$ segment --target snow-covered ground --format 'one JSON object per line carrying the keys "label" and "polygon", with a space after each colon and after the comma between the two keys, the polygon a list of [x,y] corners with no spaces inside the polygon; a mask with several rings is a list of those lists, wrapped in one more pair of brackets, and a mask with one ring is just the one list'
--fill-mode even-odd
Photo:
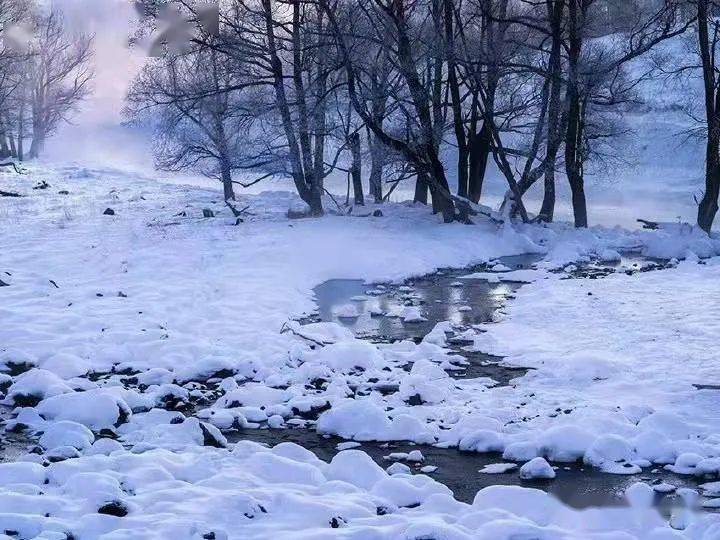
{"label": "snow-covered ground", "polygon": [[[454,500],[446,487],[423,475],[389,474],[356,449],[344,450],[328,465],[297,445],[285,444],[269,449],[247,442],[229,446],[218,428],[283,426],[294,423],[357,440],[406,439],[478,451],[499,450],[507,461],[530,462],[518,474],[550,476],[546,462],[580,459],[612,473],[668,465],[680,473],[716,475],[720,468],[720,409],[717,390],[697,390],[692,384],[720,384],[716,355],[719,259],[696,260],[720,254],[720,244],[685,226],[655,232],[597,228],[579,232],[563,226],[442,225],[424,208],[398,203],[383,208],[383,217],[330,216],[313,220],[287,220],[284,212],[298,201],[289,193],[271,192],[243,197],[238,206],[250,205],[251,216],[238,227],[216,191],[112,169],[34,166],[28,176],[0,175],[0,189],[25,193],[23,198],[0,198],[0,279],[9,285],[0,290],[0,384],[17,416],[8,425],[38,433],[40,450],[0,467],[0,530],[24,538],[322,538],[392,539],[609,538],[720,538],[720,520],[715,516],[678,513],[669,524],[650,506],[648,486],[633,487],[630,508],[571,510],[540,491],[500,486],[482,490],[471,506]],[[313,311],[312,287],[336,277],[394,282],[449,266],[460,267],[526,251],[547,254],[534,278],[517,293],[501,322],[473,329],[474,348],[506,356],[506,362],[537,368],[511,386],[493,387],[488,380],[451,381],[447,373],[453,359],[444,342],[443,324],[421,343],[369,344],[336,325],[320,324],[304,330],[327,345],[319,348],[285,330],[287,321]],[[549,271],[589,257],[611,260],[628,248],[653,256],[688,258],[674,269],[594,280],[563,280]],[[376,378],[400,380],[398,393],[355,396],[349,387]],[[316,421],[300,421],[293,412],[328,409]],[[163,409],[169,401],[200,406],[185,413]],[[419,394],[424,404],[410,407],[405,398]],[[319,389],[310,384],[321,377],[329,383]],[[31,189],[44,179],[50,187]],[[408,375],[401,366],[414,363]]]}

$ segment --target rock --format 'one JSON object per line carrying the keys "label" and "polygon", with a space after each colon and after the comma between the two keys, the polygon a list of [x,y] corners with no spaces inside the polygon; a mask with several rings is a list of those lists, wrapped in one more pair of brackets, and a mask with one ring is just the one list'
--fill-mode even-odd
{"label": "rock", "polygon": [[107,207],[103,213],[103,215],[113,216],[115,215],[115,211],[111,208]]}
{"label": "rock", "polygon": [[15,407],[34,407],[38,405],[42,400],[42,396],[33,394],[16,393],[11,398]]}
{"label": "rock", "polygon": [[202,211],[204,219],[205,218],[211,218],[215,217],[215,213],[210,209],[203,209]]}
{"label": "rock", "polygon": [[118,517],[125,517],[128,513],[128,509],[122,502],[118,501],[111,501],[101,506],[96,513],[110,515]]}
{"label": "rock", "polygon": [[227,442],[218,429],[210,424],[202,423],[201,421],[200,426],[203,436],[203,445],[218,448],[227,448]]}
{"label": "rock", "polygon": [[555,472],[548,462],[543,457],[537,457],[523,465],[520,469],[520,478],[524,480],[535,479],[551,479],[555,478],[556,474]]}
{"label": "rock", "polygon": [[381,210],[379,208],[372,213],[373,218],[374,217],[383,217],[383,214]]}
{"label": "rock", "polygon": [[69,195],[69,191],[67,190],[61,190],[57,192],[59,193],[57,194],[64,195]]}
{"label": "rock", "polygon": [[386,470],[387,473],[391,475],[400,474],[411,474],[411,469],[407,465],[397,462],[389,466]]}
{"label": "rock", "polygon": [[69,459],[76,458],[80,457],[80,453],[77,449],[72,446],[59,446],[48,451],[44,456],[52,463],[63,461]]}

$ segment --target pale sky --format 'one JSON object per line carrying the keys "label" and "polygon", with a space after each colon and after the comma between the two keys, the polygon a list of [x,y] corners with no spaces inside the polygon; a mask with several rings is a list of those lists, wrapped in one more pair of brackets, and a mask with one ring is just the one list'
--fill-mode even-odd
{"label": "pale sky", "polygon": [[74,160],[123,165],[131,164],[140,167],[150,167],[152,162],[147,135],[119,127],[123,119],[121,113],[129,84],[146,57],[141,49],[128,47],[127,42],[133,28],[134,10],[130,0],[49,0],[55,5],[61,7],[71,28],[95,34],[95,48],[93,93],[72,119],[72,125],[63,125],[47,143],[46,158],[55,161]]}
{"label": "pale sky", "polygon": [[82,114],[76,119],[76,123],[87,125],[116,123],[121,120],[120,113],[129,82],[143,61],[142,51],[128,48],[127,41],[132,29],[132,18],[135,12],[129,0],[52,0],[65,11],[68,22],[75,28],[95,34],[95,78],[93,95],[85,105]]}

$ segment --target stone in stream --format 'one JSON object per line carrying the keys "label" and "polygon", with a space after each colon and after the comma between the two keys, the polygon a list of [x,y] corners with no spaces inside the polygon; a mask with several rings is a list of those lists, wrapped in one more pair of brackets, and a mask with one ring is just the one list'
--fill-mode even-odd
{"label": "stone in stream", "polygon": [[539,479],[553,479],[556,477],[556,473],[550,464],[542,457],[537,457],[523,465],[520,469],[520,478],[524,480]]}

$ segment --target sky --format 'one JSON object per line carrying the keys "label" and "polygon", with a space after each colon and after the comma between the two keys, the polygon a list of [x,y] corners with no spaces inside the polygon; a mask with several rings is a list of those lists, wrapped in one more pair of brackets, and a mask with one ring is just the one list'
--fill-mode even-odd
{"label": "sky", "polygon": [[57,161],[81,157],[87,161],[100,161],[110,164],[122,164],[131,163],[148,167],[151,162],[147,141],[140,134],[121,127],[124,98],[131,81],[145,59],[143,50],[128,47],[128,39],[134,26],[134,9],[130,0],[50,0],[54,5],[62,9],[70,27],[78,31],[88,32],[95,35],[95,48],[93,93],[82,105],[70,124],[62,126],[54,137],[47,144],[47,158]]}
{"label": "sky", "polygon": [[88,125],[97,124],[118,123],[121,119],[121,112],[123,101],[129,82],[143,61],[143,53],[127,46],[128,39],[133,27],[133,18],[134,12],[131,2],[127,0],[54,0],[64,11],[68,22],[72,28],[95,34],[95,72],[94,91],[77,120],[80,123]]}

